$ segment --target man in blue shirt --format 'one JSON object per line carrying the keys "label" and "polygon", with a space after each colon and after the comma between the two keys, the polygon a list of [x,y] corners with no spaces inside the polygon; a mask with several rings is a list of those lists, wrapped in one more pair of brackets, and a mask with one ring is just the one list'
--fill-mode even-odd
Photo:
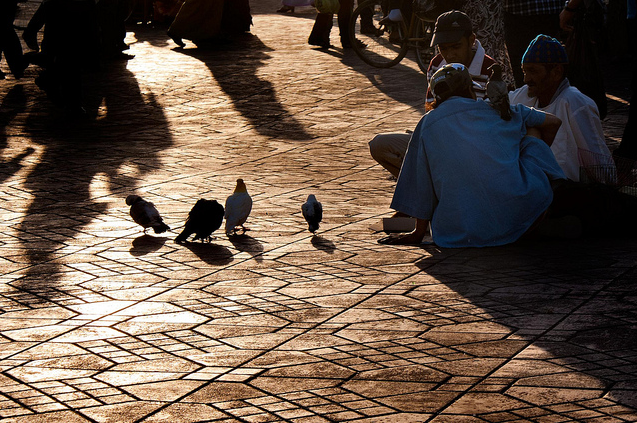
{"label": "man in blue shirt", "polygon": [[450,64],[433,74],[430,85],[436,99],[435,109],[425,115],[415,129],[400,172],[391,207],[417,219],[416,229],[411,233],[398,237],[383,238],[379,243],[406,244],[420,243],[426,234],[430,223],[434,242],[441,247],[478,247],[502,245],[516,241],[545,213],[553,199],[551,181],[565,178],[549,147],[561,123],[555,116],[520,105],[512,107],[512,120],[502,121],[498,112],[481,99],[477,101],[473,90],[471,77],[466,67],[460,64]]}

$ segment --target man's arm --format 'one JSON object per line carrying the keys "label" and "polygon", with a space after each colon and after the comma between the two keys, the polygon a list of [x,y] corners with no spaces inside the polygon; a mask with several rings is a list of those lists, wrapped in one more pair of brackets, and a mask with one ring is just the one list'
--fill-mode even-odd
{"label": "man's arm", "polygon": [[560,127],[562,122],[558,117],[549,113],[545,112],[545,118],[542,124],[538,126],[532,127],[527,127],[527,135],[533,136],[542,139],[550,148]]}

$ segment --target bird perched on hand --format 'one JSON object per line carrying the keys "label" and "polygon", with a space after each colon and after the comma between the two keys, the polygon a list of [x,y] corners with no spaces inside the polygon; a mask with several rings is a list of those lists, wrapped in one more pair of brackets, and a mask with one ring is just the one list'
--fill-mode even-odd
{"label": "bird perched on hand", "polygon": [[130,209],[130,214],[134,221],[143,227],[145,234],[147,228],[152,227],[155,233],[162,233],[170,229],[170,227],[164,223],[162,218],[152,202],[145,201],[138,195],[131,195],[133,194],[127,196],[126,200],[126,204],[131,206]]}
{"label": "bird perched on hand", "polygon": [[310,232],[315,233],[319,228],[319,224],[322,219],[322,213],[323,211],[321,203],[316,200],[315,195],[311,194],[308,197],[306,202],[301,206],[302,213],[304,217],[308,224],[308,228]]}
{"label": "bird perched on hand", "polygon": [[245,233],[246,229],[243,225],[247,219],[251,211],[252,205],[252,199],[248,193],[243,179],[237,179],[237,184],[233,194],[227,198],[225,206],[225,216],[226,221],[225,226],[225,231],[228,236],[232,235],[236,235],[237,231],[236,227],[240,226]]}
{"label": "bird perched on hand", "polygon": [[511,114],[507,84],[502,79],[502,67],[496,63],[487,68],[491,73],[486,86],[486,96],[489,100],[491,106],[500,113],[501,118],[507,121],[511,120]]}
{"label": "bird perched on hand", "polygon": [[190,211],[183,230],[175,240],[178,243],[186,241],[190,235],[195,234],[193,241],[200,239],[202,241],[206,240],[210,242],[212,233],[220,227],[222,223],[224,215],[224,207],[215,200],[199,199]]}

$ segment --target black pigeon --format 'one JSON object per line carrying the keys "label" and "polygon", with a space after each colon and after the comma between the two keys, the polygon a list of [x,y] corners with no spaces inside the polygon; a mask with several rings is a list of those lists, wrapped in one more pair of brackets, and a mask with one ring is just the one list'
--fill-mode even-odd
{"label": "black pigeon", "polygon": [[178,243],[185,242],[191,234],[196,234],[192,241],[199,240],[210,242],[212,233],[221,227],[224,215],[224,207],[215,200],[199,199],[191,210],[183,230],[175,240]]}
{"label": "black pigeon", "polygon": [[511,114],[507,84],[502,79],[502,70],[500,65],[496,63],[492,65],[488,68],[491,72],[486,88],[486,96],[489,100],[491,107],[498,111],[502,119],[506,121],[511,120]]}
{"label": "black pigeon", "polygon": [[302,213],[308,224],[308,229],[310,232],[315,233],[319,229],[319,225],[322,219],[323,210],[321,204],[316,199],[314,195],[310,194],[307,199],[307,200],[302,206]]}
{"label": "black pigeon", "polygon": [[170,227],[164,223],[162,218],[153,203],[142,199],[139,195],[128,195],[126,199],[126,204],[131,206],[130,209],[130,214],[134,221],[143,227],[145,234],[147,228],[152,227],[155,233],[162,233],[170,229]]}

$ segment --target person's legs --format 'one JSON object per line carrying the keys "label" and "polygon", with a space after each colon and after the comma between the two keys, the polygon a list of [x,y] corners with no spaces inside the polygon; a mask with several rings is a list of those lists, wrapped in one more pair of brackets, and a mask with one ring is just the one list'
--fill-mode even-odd
{"label": "person's legs", "polygon": [[369,143],[370,153],[375,160],[395,177],[397,178],[411,137],[410,133],[383,133],[375,136]]}
{"label": "person's legs", "polygon": [[598,184],[587,184],[570,181],[565,181],[554,188],[554,197],[545,219],[546,223],[565,222],[572,222],[575,217],[581,226],[582,235],[587,236],[599,237],[608,236],[637,236],[637,197],[622,193],[609,186]]}
{"label": "person's legs", "polygon": [[308,42],[310,45],[314,45],[319,46],[323,48],[330,48],[330,35],[331,29],[333,25],[333,14],[329,13],[318,13],[316,17],[315,22],[309,37]]}
{"label": "person's legs", "polygon": [[8,27],[3,27],[0,31],[0,52],[4,53],[6,61],[12,73],[16,79],[20,79],[22,77],[27,64],[26,63],[23,56],[22,47],[18,36],[12,26]]}
{"label": "person's legs", "polygon": [[340,6],[337,18],[339,29],[341,44],[344,48],[351,47],[349,29],[349,25],[352,14],[354,0],[340,0]]}

